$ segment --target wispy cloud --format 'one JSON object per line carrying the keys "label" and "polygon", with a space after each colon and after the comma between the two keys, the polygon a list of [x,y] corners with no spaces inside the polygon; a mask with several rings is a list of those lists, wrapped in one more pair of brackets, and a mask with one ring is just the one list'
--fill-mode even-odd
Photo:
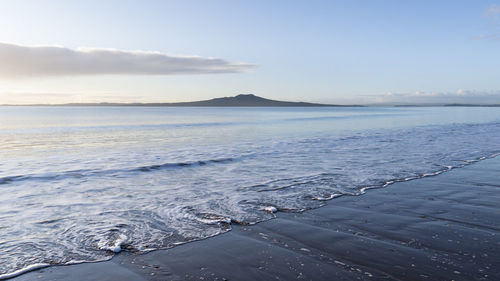
{"label": "wispy cloud", "polygon": [[222,59],[193,56],[172,56],[160,52],[144,51],[134,51],[111,49],[85,48],[72,49],[55,46],[24,46],[4,43],[0,43],[0,77],[58,76],[115,74],[136,75],[162,75],[187,74],[232,73],[243,72],[253,69],[256,65],[244,63],[232,63]]}
{"label": "wispy cloud", "polygon": [[499,40],[500,38],[500,33],[493,33],[491,34],[483,34],[475,36],[473,36],[473,39],[486,40]]}
{"label": "wispy cloud", "polygon": [[500,104],[500,91],[492,91],[458,90],[454,92],[432,92],[418,91],[411,93],[389,93],[379,96],[374,99],[374,103],[387,104],[423,104],[421,105],[430,104],[452,104],[456,103],[461,104]]}
{"label": "wispy cloud", "polygon": [[493,5],[486,11],[485,15],[488,17],[492,17],[496,19],[498,19],[498,17],[500,14],[500,5]]}
{"label": "wispy cloud", "polygon": [[500,5],[492,5],[484,12],[483,17],[489,20],[491,24],[490,25],[490,29],[491,29],[489,33],[485,33],[471,37],[474,39],[485,40],[496,40],[500,39],[500,33],[498,29],[498,21],[500,18]]}

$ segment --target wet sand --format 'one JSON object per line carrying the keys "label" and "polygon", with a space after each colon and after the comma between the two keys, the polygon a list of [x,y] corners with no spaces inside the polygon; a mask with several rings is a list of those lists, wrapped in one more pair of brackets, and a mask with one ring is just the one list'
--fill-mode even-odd
{"label": "wet sand", "polygon": [[38,280],[119,280],[123,281],[142,280],[377,280],[500,280],[500,156],[436,176],[391,185],[385,188],[372,190],[361,196],[345,196],[331,200],[325,207],[301,213],[277,213],[277,219],[250,226],[233,225],[233,230],[223,235],[165,250],[161,250],[141,255],[123,252],[107,262],[51,267],[28,273],[13,279],[17,281]]}

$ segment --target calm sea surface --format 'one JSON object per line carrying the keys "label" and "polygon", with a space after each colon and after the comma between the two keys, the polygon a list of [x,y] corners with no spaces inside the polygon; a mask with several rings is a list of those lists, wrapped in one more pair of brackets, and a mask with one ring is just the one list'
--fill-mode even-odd
{"label": "calm sea surface", "polygon": [[322,206],[326,200],[345,194],[360,195],[367,189],[436,174],[500,154],[500,108],[464,108],[458,107],[402,108],[179,108],[157,107],[0,107],[0,278],[40,266],[104,260],[121,250],[140,252],[169,247],[230,231],[231,224],[251,224],[275,217],[275,211],[301,211]]}

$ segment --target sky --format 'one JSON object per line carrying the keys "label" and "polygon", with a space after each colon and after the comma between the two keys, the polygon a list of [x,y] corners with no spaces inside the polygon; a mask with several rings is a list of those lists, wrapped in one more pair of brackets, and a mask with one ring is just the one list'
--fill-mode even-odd
{"label": "sky", "polygon": [[91,102],[173,102],[199,100],[249,93],[272,99],[345,104],[400,103],[500,103],[500,1],[424,1],[368,1],[268,1],[222,1],[216,0],[142,1],[0,0],[0,104]]}

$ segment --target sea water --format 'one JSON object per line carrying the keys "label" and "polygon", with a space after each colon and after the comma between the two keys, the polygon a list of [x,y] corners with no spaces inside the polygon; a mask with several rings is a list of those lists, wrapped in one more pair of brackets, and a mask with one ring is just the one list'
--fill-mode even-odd
{"label": "sea water", "polygon": [[0,279],[43,266],[105,260],[122,250],[138,253],[170,247],[216,235],[230,230],[233,224],[252,224],[273,218],[277,212],[298,212],[322,206],[327,200],[344,195],[362,195],[367,189],[382,187],[398,181],[412,180],[437,174],[500,154],[500,107],[389,107],[265,108],[114,107],[0,107]]}

